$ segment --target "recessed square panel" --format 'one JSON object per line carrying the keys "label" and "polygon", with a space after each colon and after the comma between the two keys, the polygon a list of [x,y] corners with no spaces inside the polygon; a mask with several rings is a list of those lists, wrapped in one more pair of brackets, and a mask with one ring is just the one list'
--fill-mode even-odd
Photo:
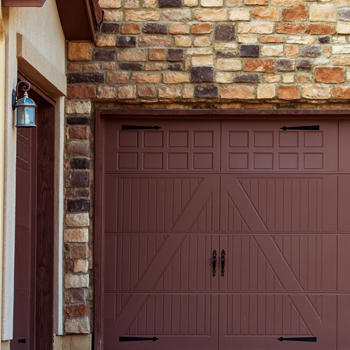
{"label": "recessed square panel", "polygon": [[304,132],[304,146],[307,147],[323,147],[323,131],[311,131],[307,132]]}
{"label": "recessed square panel", "polygon": [[214,136],[212,131],[194,131],[194,147],[213,147],[213,136]]}
{"label": "recessed square panel", "polygon": [[299,145],[299,133],[295,131],[288,131],[286,132],[279,132],[279,147],[298,147]]}
{"label": "recessed square panel", "polygon": [[163,169],[163,153],[144,153],[143,156],[143,169],[149,170],[154,169]]}
{"label": "recessed square panel", "polygon": [[297,170],[298,168],[298,153],[280,153],[279,156],[279,169],[290,169]]}
{"label": "recessed square panel", "polygon": [[273,153],[255,153],[254,156],[254,169],[273,169]]}
{"label": "recessed square panel", "polygon": [[243,131],[232,131],[230,132],[229,133],[229,147],[248,147],[249,145],[249,132]]}
{"label": "recessed square panel", "polygon": [[138,167],[138,153],[119,153],[118,156],[118,168],[121,169],[137,169]]}
{"label": "recessed square panel", "polygon": [[304,168],[307,169],[323,169],[323,154],[321,153],[304,153]]}
{"label": "recessed square panel", "polygon": [[194,153],[193,156],[193,168],[196,169],[203,169],[212,170],[213,168],[213,154],[211,153]]}
{"label": "recessed square panel", "polygon": [[144,147],[163,147],[163,131],[145,131],[144,134]]}
{"label": "recessed square panel", "polygon": [[257,147],[273,147],[273,132],[271,131],[257,131],[255,132],[254,133],[254,146]]}
{"label": "recessed square panel", "polygon": [[136,131],[120,131],[119,134],[119,147],[138,147],[138,132]]}
{"label": "recessed square panel", "polygon": [[231,153],[230,152],[228,162],[229,160],[229,169],[248,169],[248,164],[249,154],[247,153]]}
{"label": "recessed square panel", "polygon": [[169,147],[188,147],[188,132],[186,131],[169,131]]}
{"label": "recessed square panel", "polygon": [[188,154],[186,153],[169,153],[168,156],[168,169],[188,169]]}

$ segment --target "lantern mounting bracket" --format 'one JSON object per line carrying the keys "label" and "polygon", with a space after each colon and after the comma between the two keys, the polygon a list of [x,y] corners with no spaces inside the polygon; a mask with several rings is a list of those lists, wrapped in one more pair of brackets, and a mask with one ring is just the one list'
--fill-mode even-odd
{"label": "lantern mounting bracket", "polygon": [[[17,83],[16,87],[16,91],[17,92],[13,93],[14,97],[13,99],[14,105],[12,106],[16,109],[15,128],[31,128],[36,127],[36,114],[35,110],[37,107],[36,103],[28,96],[28,91],[30,90],[31,86],[29,82],[25,80],[22,80]],[[19,86],[22,84],[26,84],[21,88],[24,92],[24,96],[20,99],[18,95]]]}
{"label": "lantern mounting bracket", "polygon": [[12,94],[12,108],[14,111],[16,107],[15,106],[18,96],[18,93],[19,85],[22,83],[26,84],[28,86],[23,86],[22,89],[24,92],[28,92],[30,90],[31,86],[31,85],[28,81],[24,80],[22,80],[18,82],[16,86],[16,90],[13,89]]}

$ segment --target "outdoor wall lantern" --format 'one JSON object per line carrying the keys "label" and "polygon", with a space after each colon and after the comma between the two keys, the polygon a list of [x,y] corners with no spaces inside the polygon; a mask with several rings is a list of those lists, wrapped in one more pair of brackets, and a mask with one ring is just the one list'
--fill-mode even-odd
{"label": "outdoor wall lantern", "polygon": [[[17,91],[13,90],[12,95],[12,100],[13,110],[17,109],[16,110],[16,128],[27,128],[36,127],[36,114],[35,110],[37,106],[33,100],[28,97],[27,91],[29,91],[31,87],[30,83],[25,80],[21,80],[16,86],[16,90]],[[21,83],[27,84],[22,88],[24,95],[22,99],[17,100],[18,96],[18,88]]]}

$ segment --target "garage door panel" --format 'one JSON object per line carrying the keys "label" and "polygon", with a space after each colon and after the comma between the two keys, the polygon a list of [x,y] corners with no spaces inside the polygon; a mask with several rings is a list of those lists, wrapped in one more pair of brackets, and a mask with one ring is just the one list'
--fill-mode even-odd
{"label": "garage door panel", "polygon": [[[254,291],[258,292],[290,290],[297,292],[307,291],[312,292],[334,292],[342,290],[349,290],[350,280],[345,272],[348,260],[348,253],[350,246],[350,241],[340,236],[335,235],[331,236],[327,235],[261,235],[229,235],[223,240],[220,235],[220,247],[225,247],[226,253],[225,260],[226,268],[224,277],[220,279],[220,291]],[[344,263],[341,268],[337,268],[340,262]]]}
{"label": "garage door panel", "polygon": [[235,176],[229,175],[221,175],[221,210],[220,227],[221,231],[229,231],[229,223],[232,222],[230,208],[234,207],[239,213],[240,218],[244,221],[243,227],[246,226],[249,231],[262,232],[268,231],[266,226],[256,209],[252,204],[252,202],[239,181]]}
{"label": "garage door panel", "polygon": [[[241,228],[245,231],[247,226],[250,231],[289,232],[336,232],[338,225],[338,176],[296,177],[291,177],[284,175],[279,177],[273,176],[254,176],[244,177],[229,175],[222,175],[222,216],[222,222],[227,230],[231,232]],[[339,220],[346,220],[348,216],[344,214]],[[253,217],[256,222],[252,221]]]}
{"label": "garage door panel", "polygon": [[338,328],[338,344],[337,350],[346,350],[349,348],[350,340],[350,331],[349,333],[350,325],[349,311],[350,307],[350,295],[340,295],[336,298],[338,298],[338,316],[337,320]]}
{"label": "garage door panel", "polygon": [[[119,342],[119,336],[136,337],[159,337],[158,341],[142,342],[142,349],[177,349],[187,347],[192,348],[217,349],[218,325],[218,296],[212,295],[198,295],[190,294],[176,295],[171,294],[160,294],[130,295],[130,301],[136,301],[138,306],[142,303],[138,309],[129,307],[130,311],[133,311],[133,317],[122,318],[123,313],[113,318],[106,319],[104,349],[137,349],[139,345],[135,342]],[[135,304],[132,302],[130,306]]]}
{"label": "garage door panel", "polygon": [[[307,244],[306,249],[300,249],[300,242],[305,242],[305,239],[300,240],[301,236],[287,236],[282,238],[282,247],[277,245],[276,241],[273,236],[261,235],[255,235],[254,237],[261,251],[265,258],[269,263],[282,285],[285,291],[314,291],[318,292],[337,291],[337,236],[324,235],[317,237],[316,242],[312,239]],[[256,272],[254,269],[250,272],[254,275]]]}
{"label": "garage door panel", "polygon": [[209,197],[206,202],[204,202],[202,208],[195,219],[190,229],[191,232],[207,232],[217,230],[218,225],[217,216],[216,214],[214,217],[213,213],[218,202],[217,194],[210,193]]}
{"label": "garage door panel", "polygon": [[220,235],[220,246],[225,247],[226,255],[226,259],[225,263],[226,267],[224,277],[220,278],[220,290],[225,291],[273,291],[279,291],[283,290],[282,284],[271,265],[264,255],[253,236],[249,235]]}
{"label": "garage door panel", "polygon": [[[140,232],[154,231],[167,232],[175,230],[196,231],[207,231],[218,230],[218,194],[219,184],[217,176],[195,177],[150,177],[146,179],[138,177],[119,177],[110,173],[106,178],[106,185],[110,186],[111,190],[106,196],[105,208],[106,232]],[[190,216],[191,220],[185,219]],[[181,223],[185,223],[184,227]]]}
{"label": "garage door panel", "polygon": [[338,213],[338,231],[340,232],[349,233],[350,229],[350,217],[348,214],[348,209],[350,194],[350,175],[342,175],[338,177],[338,186],[339,190],[338,197],[338,207],[337,205]]}
{"label": "garage door panel", "polygon": [[[120,171],[163,172],[194,171],[196,172],[219,171],[220,167],[220,121],[210,121],[200,124],[196,122],[190,121],[184,124],[168,121],[159,121],[160,130],[122,130],[122,125],[127,125],[134,124],[130,119],[117,122],[113,120],[106,121],[106,146],[114,152],[106,152],[105,158],[106,162],[105,168],[107,172],[112,171]],[[141,120],[137,122],[140,126],[153,126],[150,122],[145,120]]]}
{"label": "garage door panel", "polygon": [[350,149],[350,140],[349,136],[350,132],[350,121],[346,120],[340,120],[339,123],[339,171],[349,172],[350,170],[350,159],[348,150]]}
{"label": "garage door panel", "polygon": [[[112,234],[107,234],[105,240],[105,261],[106,267],[105,271],[108,276],[105,281],[104,287],[106,292],[146,291],[144,290],[161,291],[209,291],[218,289],[218,279],[212,279],[212,254],[215,247],[219,255],[219,237],[210,235],[179,235],[179,240],[175,241],[172,237],[164,235]],[[152,275],[153,285],[147,282],[148,288],[144,285],[148,275]],[[160,262],[160,257],[166,255],[167,259]],[[218,262],[217,271],[221,267]]]}
{"label": "garage door panel", "polygon": [[171,335],[197,335],[210,336],[211,332],[211,320],[212,316],[211,307],[211,297],[207,295],[176,295],[170,294],[158,295],[149,295],[146,301],[128,330],[126,335]]}
{"label": "garage door panel", "polygon": [[[336,349],[336,342],[337,296],[318,296],[320,313],[311,302],[308,295],[269,294],[263,295],[247,294],[249,295],[234,295],[220,296],[220,323],[220,349],[257,349],[261,350],[274,349],[306,350],[311,349]],[[281,336],[286,338],[305,337],[317,337],[317,342],[285,341],[277,341]]]}
{"label": "garage door panel", "polygon": [[[227,329],[226,336],[241,336],[248,335],[257,336],[255,335],[264,336],[272,335],[287,336],[294,335],[307,336],[312,334],[299,312],[295,307],[289,295],[229,295],[220,297],[224,299],[221,301],[227,307],[226,318]],[[266,317],[267,313],[270,317]]]}
{"label": "garage door panel", "polygon": [[250,231],[248,226],[238,209],[230,196],[228,196],[227,199],[227,203],[223,204],[226,206],[227,210],[227,230],[231,232],[248,232]]}
{"label": "garage door panel", "polygon": [[322,121],[318,122],[320,129],[319,131],[292,130],[283,131],[279,129],[286,124],[291,127],[311,125],[308,121],[276,121],[264,122],[254,121],[252,124],[245,121],[230,121],[226,120],[222,122],[222,139],[221,170],[226,171],[236,171],[240,172],[251,171],[337,171],[338,167],[338,161],[333,155],[338,153],[338,143],[333,141],[338,139],[338,125],[337,121]]}
{"label": "garage door panel", "polygon": [[350,247],[350,239],[349,235],[339,235],[337,239],[337,273],[338,291],[345,291],[350,292],[350,277],[349,273],[350,259],[350,253],[349,255]]}
{"label": "garage door panel", "polygon": [[[136,235],[108,234],[105,240],[105,263],[109,267],[105,270],[108,274],[108,280],[105,285],[106,291],[116,291],[145,290],[153,289],[157,282],[161,277],[168,266],[171,262],[185,237],[182,234],[175,237],[164,236],[160,238],[155,235]],[[157,242],[162,242],[161,245],[157,247]],[[148,272],[149,268],[154,271]],[[167,259],[160,260],[165,257]]]}
{"label": "garage door panel", "polygon": [[[105,276],[105,349],[220,349],[332,350],[337,348],[336,338],[339,337],[339,350],[346,345],[348,331],[341,327],[337,330],[337,322],[347,324],[347,314],[339,308],[350,305],[345,295],[350,291],[348,274],[350,241],[347,237],[350,225],[348,211],[350,181],[345,173],[338,175],[338,144],[346,143],[344,133],[338,132],[338,121],[241,121],[227,120],[204,121],[148,120],[145,125],[160,125],[161,131],[145,130],[121,131],[121,124],[143,125],[145,120],[111,121],[106,122],[113,127],[105,133],[109,139],[105,161],[114,163],[105,167]],[[119,342],[119,336],[158,336],[158,342]],[[299,126],[319,124],[321,130],[279,130],[283,126]],[[317,343],[297,341],[277,341],[281,337],[317,337]],[[217,254],[216,277],[212,275],[214,248]],[[225,250],[225,272],[221,275],[221,253]],[[342,299],[338,299],[337,292],[343,292]],[[347,157],[344,151],[339,157]]]}

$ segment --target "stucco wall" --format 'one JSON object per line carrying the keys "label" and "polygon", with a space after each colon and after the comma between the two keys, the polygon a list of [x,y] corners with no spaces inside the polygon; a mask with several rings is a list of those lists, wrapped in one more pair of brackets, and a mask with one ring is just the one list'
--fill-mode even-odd
{"label": "stucco wall", "polygon": [[60,73],[65,73],[65,38],[61,26],[55,0],[47,0],[42,8],[10,8],[10,25],[13,34],[18,33],[22,34],[40,53],[44,57],[53,64]]}
{"label": "stucco wall", "polygon": [[[5,90],[5,39],[1,7],[1,0],[0,1],[0,106],[4,106]],[[0,174],[0,198],[3,198],[4,180],[4,123],[4,110],[2,107],[0,110]],[[3,241],[3,201],[0,201],[0,284],[2,284],[2,263]],[[0,318],[2,311],[2,305],[0,305]],[[0,301],[1,299],[2,290],[0,288]],[[1,339],[1,328],[0,330],[0,341]]]}
{"label": "stucco wall", "polygon": [[62,175],[63,125],[63,96],[66,92],[65,73],[65,40],[60,23],[55,0],[47,0],[42,8],[3,8],[6,56],[5,62],[6,66],[5,99],[5,119],[4,123],[5,137],[5,153],[4,216],[4,244],[3,273],[4,277],[2,303],[3,307],[2,322],[2,340],[12,339],[13,323],[14,252],[15,213],[16,131],[14,124],[14,116],[11,103],[11,93],[17,82],[17,71],[19,71],[57,102],[56,107],[56,166],[55,181],[57,189],[56,198],[57,213],[55,227],[56,242],[55,251],[56,266],[55,277],[55,333],[62,333],[61,319],[62,313],[62,283],[61,279],[62,239],[59,239],[62,231],[62,224],[63,196],[62,189],[63,179]]}

